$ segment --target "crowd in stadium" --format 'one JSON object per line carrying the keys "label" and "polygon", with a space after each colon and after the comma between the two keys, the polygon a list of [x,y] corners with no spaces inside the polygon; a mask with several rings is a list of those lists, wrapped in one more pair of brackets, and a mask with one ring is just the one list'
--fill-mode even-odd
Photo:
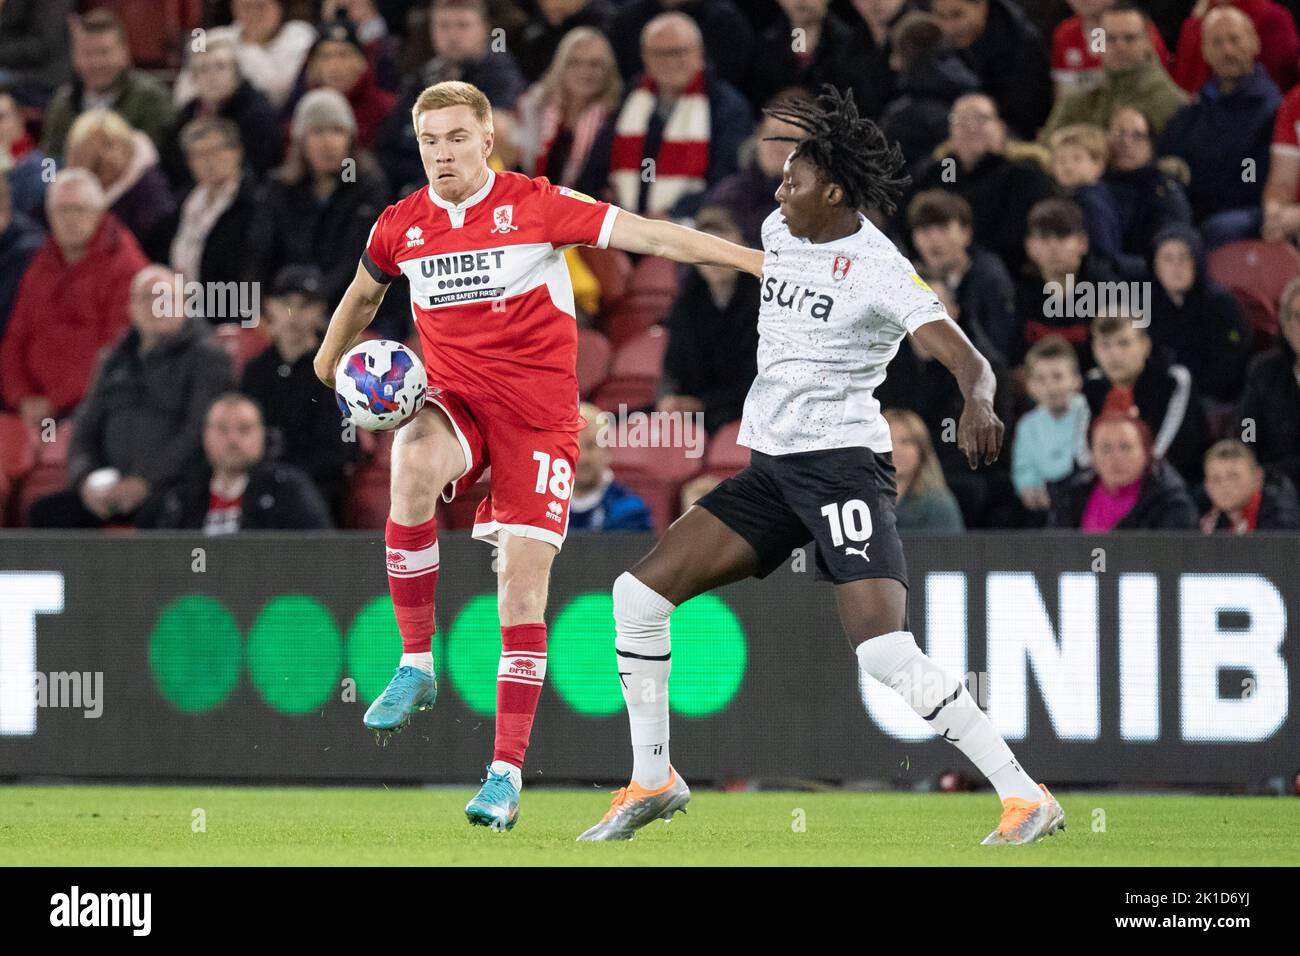
{"label": "crowd in stadium", "polygon": [[[996,372],[1007,444],[997,465],[971,472],[955,443],[962,394],[949,372],[907,340],[877,394],[892,429],[901,528],[1169,528],[1237,533],[1300,526],[1300,33],[1300,0],[227,0],[0,0],[0,472],[0,526],[206,529],[383,527],[391,434],[349,433],[310,362],[379,212],[426,183],[409,114],[419,91],[445,78],[473,82],[495,107],[494,168],[545,177],[645,215],[666,217],[756,247],[790,144],[763,138],[798,132],[761,109],[835,84],[901,145],[913,181],[899,209],[867,211],[906,254]],[[750,275],[583,247],[566,253],[579,310],[579,383],[588,418],[572,513],[573,529],[659,528],[746,459],[734,436],[755,365],[760,282]],[[594,433],[618,409],[700,415],[709,438],[699,455],[680,448],[604,447]],[[388,293],[371,333],[417,346],[403,290]],[[250,297],[187,296],[159,315],[156,285],[253,290]],[[448,514],[449,527],[465,527],[480,496]]]}

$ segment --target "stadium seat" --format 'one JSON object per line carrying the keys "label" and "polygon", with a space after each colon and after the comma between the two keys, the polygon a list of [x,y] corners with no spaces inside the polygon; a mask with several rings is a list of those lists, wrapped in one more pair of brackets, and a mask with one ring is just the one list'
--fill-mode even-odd
{"label": "stadium seat", "polygon": [[739,472],[750,464],[751,452],[749,448],[737,444],[736,440],[742,423],[738,420],[724,425],[709,439],[705,461],[705,472],[725,477],[729,477]]}
{"label": "stadium seat", "polygon": [[600,287],[600,310],[603,315],[614,307],[626,294],[632,270],[631,258],[626,253],[617,249],[599,249],[592,247],[580,246],[577,251],[584,264],[595,276]]}
{"label": "stadium seat", "polygon": [[645,500],[651,512],[654,526],[657,531],[662,531],[677,517],[680,489],[684,483],[699,474],[703,466],[704,457],[688,457],[689,449],[681,447],[655,447],[614,445],[611,449],[612,467],[618,480],[624,482]]}
{"label": "stadium seat", "polygon": [[10,413],[0,413],[0,472],[13,483],[28,473],[36,464],[35,445],[31,434],[18,415]]}
{"label": "stadium seat", "polygon": [[359,467],[349,478],[342,508],[342,523],[345,528],[372,530],[385,528],[389,511],[390,499],[389,493],[390,475],[387,466],[369,464]]}
{"label": "stadium seat", "polygon": [[678,294],[678,265],[674,262],[656,257],[643,257],[634,270],[629,282],[627,292],[612,309],[602,315],[601,329],[616,347],[667,317]]}
{"label": "stadium seat", "polygon": [[1252,330],[1254,351],[1263,351],[1273,346],[1280,332],[1278,310],[1278,304],[1273,300],[1267,299],[1257,291],[1243,287],[1230,289],[1240,306],[1245,317]]}
{"label": "stadium seat", "polygon": [[593,402],[603,409],[617,412],[620,404],[625,404],[630,409],[643,408],[653,404],[656,398],[668,341],[668,333],[659,325],[645,330],[616,349],[611,363],[609,377],[593,396]]}
{"label": "stadium seat", "polygon": [[[1290,280],[1300,274],[1300,251],[1288,242],[1267,242],[1260,240],[1246,240],[1228,244],[1210,252],[1207,258],[1207,270],[1210,277],[1233,290],[1241,298],[1241,293],[1246,291],[1263,300],[1275,316],[1282,291]],[[1276,335],[1275,322],[1272,335]]]}
{"label": "stadium seat", "polygon": [[74,419],[69,417],[57,422],[52,437],[51,441],[38,440],[34,447],[36,467],[54,466],[65,468],[70,448],[70,443],[73,435]]}
{"label": "stadium seat", "polygon": [[47,495],[62,491],[68,487],[66,463],[53,465],[39,465],[27,474],[18,484],[15,508],[18,525],[25,528],[28,523],[28,515],[33,504]]}
{"label": "stadium seat", "polygon": [[237,380],[241,377],[245,367],[250,360],[263,352],[270,344],[257,327],[246,327],[239,323],[220,323],[215,328],[215,334],[218,342],[227,352],[231,358],[233,376]]}
{"label": "stadium seat", "polygon": [[579,329],[577,345],[577,375],[580,395],[584,398],[589,397],[607,378],[609,374],[612,350],[609,342],[602,333],[594,329]]}

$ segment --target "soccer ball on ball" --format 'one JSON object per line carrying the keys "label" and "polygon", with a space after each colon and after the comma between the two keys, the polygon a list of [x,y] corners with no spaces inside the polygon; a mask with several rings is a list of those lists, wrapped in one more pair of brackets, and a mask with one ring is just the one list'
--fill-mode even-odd
{"label": "soccer ball on ball", "polygon": [[378,340],[362,342],[345,355],[336,372],[335,383],[336,399],[344,420],[368,431],[384,431],[394,429],[419,411],[425,402],[427,390],[427,377],[422,363],[412,350],[399,342]]}

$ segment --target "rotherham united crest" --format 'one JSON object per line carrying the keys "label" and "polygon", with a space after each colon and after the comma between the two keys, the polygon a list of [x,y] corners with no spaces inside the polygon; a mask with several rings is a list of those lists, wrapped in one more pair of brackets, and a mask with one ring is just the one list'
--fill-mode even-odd
{"label": "rotherham united crest", "polygon": [[493,219],[494,225],[490,232],[493,234],[504,234],[519,229],[516,225],[512,224],[512,220],[513,206],[510,204],[495,207],[493,211]]}
{"label": "rotherham united crest", "polygon": [[836,256],[832,266],[832,278],[837,281],[844,279],[851,265],[851,259],[844,256]]}

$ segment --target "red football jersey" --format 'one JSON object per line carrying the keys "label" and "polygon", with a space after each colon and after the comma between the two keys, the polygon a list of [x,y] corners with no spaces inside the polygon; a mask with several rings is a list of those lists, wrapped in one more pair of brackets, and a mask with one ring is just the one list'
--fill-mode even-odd
{"label": "red football jersey", "polygon": [[490,170],[486,184],[461,204],[450,203],[425,186],[382,212],[370,234],[362,264],[381,283],[405,274],[409,281],[413,319],[421,337],[430,384],[449,388],[473,403],[491,402],[509,409],[532,427],[555,430],[580,430],[576,368],[577,332],[573,291],[562,251],[573,245],[607,246],[618,208],[544,179]]}

